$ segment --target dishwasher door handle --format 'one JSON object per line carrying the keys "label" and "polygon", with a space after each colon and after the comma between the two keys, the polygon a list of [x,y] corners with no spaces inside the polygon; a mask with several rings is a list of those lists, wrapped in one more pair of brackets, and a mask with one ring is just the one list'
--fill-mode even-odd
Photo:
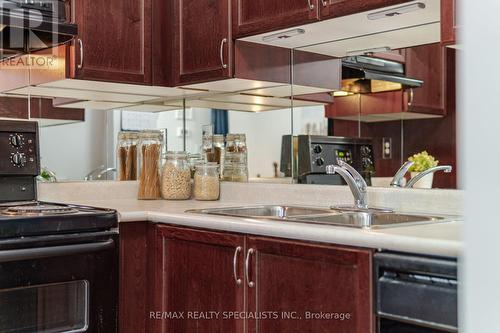
{"label": "dishwasher door handle", "polygon": [[16,261],[31,260],[47,258],[73,255],[90,253],[102,251],[114,248],[115,244],[113,238],[105,241],[90,243],[56,246],[9,250],[0,251],[0,263]]}

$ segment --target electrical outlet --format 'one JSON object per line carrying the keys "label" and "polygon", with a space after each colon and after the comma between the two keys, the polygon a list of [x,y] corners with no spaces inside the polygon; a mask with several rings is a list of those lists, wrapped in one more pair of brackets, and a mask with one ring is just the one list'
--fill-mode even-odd
{"label": "electrical outlet", "polygon": [[392,159],[392,138],[388,138],[384,137],[383,139],[382,137],[382,158],[385,159]]}

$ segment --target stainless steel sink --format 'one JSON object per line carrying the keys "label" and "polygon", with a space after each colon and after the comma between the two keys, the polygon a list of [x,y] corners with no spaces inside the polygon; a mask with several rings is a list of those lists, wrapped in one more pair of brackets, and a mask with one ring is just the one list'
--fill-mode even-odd
{"label": "stainless steel sink", "polygon": [[451,217],[410,214],[405,214],[375,210],[353,210],[348,208],[344,209],[338,208],[334,209],[314,207],[286,206],[287,205],[261,205],[263,206],[240,207],[218,208],[195,210],[188,210],[187,212],[202,214],[206,214],[260,219],[267,220],[278,220],[284,222],[295,222],[316,224],[342,226],[360,228],[379,228],[420,224],[424,224],[453,221],[457,219]]}
{"label": "stainless steel sink", "polygon": [[285,218],[316,215],[329,214],[336,213],[332,210],[327,208],[303,207],[278,205],[277,205],[261,205],[263,206],[241,207],[219,208],[195,210],[189,210],[188,212],[207,214],[254,218],[264,218],[285,219]]}

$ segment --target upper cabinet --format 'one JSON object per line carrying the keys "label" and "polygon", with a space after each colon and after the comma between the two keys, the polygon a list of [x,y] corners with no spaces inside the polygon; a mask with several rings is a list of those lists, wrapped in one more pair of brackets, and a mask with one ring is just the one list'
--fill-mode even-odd
{"label": "upper cabinet", "polygon": [[456,0],[441,0],[441,41],[443,45],[448,46],[456,45],[457,23],[457,13]]}
{"label": "upper cabinet", "polygon": [[294,26],[317,21],[319,18],[318,10],[319,6],[318,2],[322,0],[290,0],[286,1],[270,0],[232,0],[233,6],[233,26],[236,37],[261,33]]}
{"label": "upper cabinet", "polygon": [[179,85],[228,78],[232,73],[232,48],[230,0],[200,0],[196,1],[184,0],[174,0],[173,19],[175,29],[173,34],[174,66],[173,70],[174,80],[174,85]]}
{"label": "upper cabinet", "polygon": [[70,64],[70,75],[78,79],[106,81],[120,83],[151,84],[151,0],[110,0],[104,1],[82,0],[72,0],[72,8],[74,21],[78,26],[79,35],[75,41]]}
{"label": "upper cabinet", "polygon": [[366,11],[388,6],[395,5],[411,1],[412,0],[320,0],[320,7],[321,19],[334,18]]}

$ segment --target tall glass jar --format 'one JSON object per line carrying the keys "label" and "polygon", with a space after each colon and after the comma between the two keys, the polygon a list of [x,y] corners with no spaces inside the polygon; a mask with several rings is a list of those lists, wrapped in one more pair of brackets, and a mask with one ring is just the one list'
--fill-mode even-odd
{"label": "tall glass jar", "polygon": [[159,131],[144,131],[139,134],[138,148],[139,172],[139,184],[138,199],[161,199],[160,182],[160,172],[161,156],[163,137],[162,133]]}
{"label": "tall glass jar", "polygon": [[239,163],[247,163],[247,156],[248,154],[246,140],[246,135],[244,134],[236,134],[235,137],[235,143],[236,149],[239,154],[238,156],[239,158]]}
{"label": "tall glass jar", "polygon": [[225,147],[224,136],[222,135],[214,135],[213,138],[213,147],[215,155],[214,162],[218,163],[220,167],[219,168],[220,176],[222,177],[225,158]]}
{"label": "tall glass jar", "polygon": [[166,160],[162,170],[162,176],[161,193],[163,198],[169,200],[188,200],[191,196],[191,169],[187,158],[188,156],[186,152],[166,152]]}
{"label": "tall glass jar", "polygon": [[118,180],[121,181],[137,180],[137,148],[139,133],[135,132],[119,132],[118,134],[117,151],[117,160]]}
{"label": "tall glass jar", "polygon": [[218,164],[214,163],[206,163],[204,164],[200,164],[196,166],[196,170],[194,178],[194,198],[197,200],[207,201],[211,201],[218,200],[220,196],[220,179],[219,168]]}

